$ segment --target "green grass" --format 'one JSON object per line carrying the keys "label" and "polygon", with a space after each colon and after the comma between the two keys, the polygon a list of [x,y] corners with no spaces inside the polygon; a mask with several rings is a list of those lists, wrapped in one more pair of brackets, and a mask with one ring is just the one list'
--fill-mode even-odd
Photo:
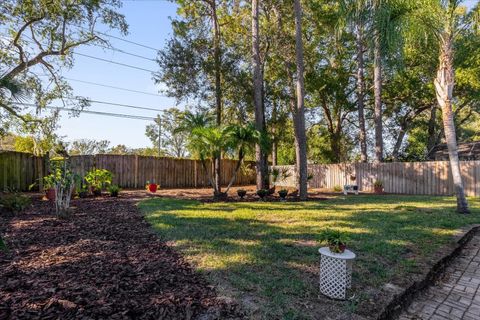
{"label": "green grass", "polygon": [[[354,289],[359,297],[364,297],[367,290],[378,289],[387,282],[403,281],[423,270],[421,266],[428,262],[442,245],[449,243],[461,227],[480,222],[480,200],[470,199],[472,214],[465,216],[454,212],[455,200],[449,197],[399,196],[372,196],[341,196],[330,201],[295,203],[202,203],[194,201],[167,199],[153,199],[144,201],[139,205],[149,221],[162,238],[173,243],[199,270],[206,272],[215,283],[232,291],[240,296],[253,296],[260,305],[260,312],[267,318],[297,319],[308,318],[312,312],[305,302],[318,303],[318,262],[319,234],[327,227],[345,232],[350,239],[348,246],[359,255],[354,268]],[[350,302],[344,309],[355,311]]]}

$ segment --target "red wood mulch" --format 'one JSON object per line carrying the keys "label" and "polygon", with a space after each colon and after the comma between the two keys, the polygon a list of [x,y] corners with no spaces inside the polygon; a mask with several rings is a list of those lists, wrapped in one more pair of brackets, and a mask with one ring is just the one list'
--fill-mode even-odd
{"label": "red wood mulch", "polygon": [[118,199],[112,198],[82,199],[74,200],[72,204],[76,208],[72,217],[68,219],[59,219],[50,213],[50,203],[36,199],[33,206],[25,213],[9,219],[0,213],[0,228],[9,248],[8,253],[0,252],[0,319],[154,319],[228,319],[240,317],[235,306],[217,298],[214,288],[176,253],[156,236],[138,212],[132,195],[125,195]]}

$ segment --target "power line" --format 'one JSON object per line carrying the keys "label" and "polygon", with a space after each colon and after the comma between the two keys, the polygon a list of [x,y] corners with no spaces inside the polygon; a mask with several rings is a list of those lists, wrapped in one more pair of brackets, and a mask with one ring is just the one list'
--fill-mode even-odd
{"label": "power line", "polygon": [[91,43],[88,45],[92,46],[96,46],[105,49],[110,50],[124,54],[139,58],[150,61],[156,62],[156,60],[155,59],[140,55],[133,53],[128,52],[124,50],[111,46],[105,46],[98,44]]}
{"label": "power line", "polygon": [[144,110],[160,112],[163,112],[163,110],[159,109],[138,106],[132,105],[123,104],[111,102],[101,101],[89,99],[75,98],[66,98],[68,99],[80,101],[84,101],[85,100],[92,103],[102,104],[109,105],[117,106],[121,107],[137,109]]}
{"label": "power line", "polygon": [[140,70],[141,71],[145,71],[149,73],[154,73],[157,71],[154,71],[147,69],[135,66],[110,60],[96,57],[81,53],[75,52],[73,52],[73,54],[89,58],[105,62],[131,68],[134,69]]}
{"label": "power line", "polygon": [[[142,91],[131,89],[114,86],[110,85],[93,82],[82,80],[65,77],[62,77],[65,79],[71,81],[82,83],[99,86],[109,88],[130,92],[148,95],[160,97],[165,97],[167,96],[163,95]],[[42,75],[45,76],[49,76],[47,75]]]}
{"label": "power line", "polygon": [[[142,71],[145,71],[151,73],[155,73],[156,71],[151,70],[139,67],[124,63],[114,61],[89,55],[77,52],[72,52],[73,54],[93,59],[105,62],[135,69]],[[112,47],[110,48],[106,46],[102,46],[94,44],[88,44],[92,46],[97,46],[103,48],[109,49],[126,54],[144,59],[151,60],[149,61],[154,61],[156,60],[150,58],[132,53],[130,53],[120,49]],[[30,41],[27,40],[28,43],[34,44],[33,39],[25,35],[26,38],[30,39]],[[6,35],[1,35],[4,36],[6,39]],[[10,40],[12,40],[11,38],[10,36]]]}
{"label": "power line", "polygon": [[[99,34],[115,39],[128,43],[132,44],[148,49],[158,52],[161,49],[156,48],[143,44],[133,41],[129,40],[119,37],[113,35],[98,31],[99,30],[94,30],[95,33]],[[86,30],[90,32],[91,31],[81,25],[77,25],[77,27],[82,28],[80,29]]]}
{"label": "power line", "polygon": [[[157,118],[142,116],[128,114],[124,114],[105,112],[86,110],[78,110],[71,108],[60,107],[52,106],[44,106],[44,108],[55,110],[66,111],[83,113],[99,115],[105,116],[109,116],[121,118],[135,119],[140,120],[155,121],[156,119]],[[23,105],[29,107],[38,107],[34,104],[28,103],[18,103],[18,102],[14,104],[16,104]]]}

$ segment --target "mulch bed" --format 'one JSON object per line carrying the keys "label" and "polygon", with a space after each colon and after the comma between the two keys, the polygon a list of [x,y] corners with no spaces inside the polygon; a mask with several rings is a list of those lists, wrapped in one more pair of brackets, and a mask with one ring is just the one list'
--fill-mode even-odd
{"label": "mulch bed", "polygon": [[170,319],[229,319],[241,317],[236,306],[217,297],[214,288],[173,250],[158,238],[142,218],[135,205],[138,200],[138,193],[125,193],[119,199],[106,197],[73,200],[74,214],[68,219],[57,218],[51,211],[51,204],[38,198],[27,212],[11,217],[0,214],[0,232],[4,235],[9,251],[0,253],[0,319]]}

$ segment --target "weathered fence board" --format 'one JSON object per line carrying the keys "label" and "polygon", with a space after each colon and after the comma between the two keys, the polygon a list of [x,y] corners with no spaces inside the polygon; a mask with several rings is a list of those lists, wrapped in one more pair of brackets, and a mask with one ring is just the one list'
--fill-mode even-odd
{"label": "weathered fence board", "polygon": [[[373,191],[373,185],[376,180],[382,180],[386,193],[433,195],[454,195],[453,181],[448,160],[427,162],[382,163],[378,164],[369,163],[309,165],[309,171],[313,176],[309,183],[310,187],[332,189],[337,186],[342,187],[346,184],[358,184],[360,191]],[[468,196],[480,196],[480,161],[461,161],[461,170],[465,191]],[[291,174],[289,178],[278,183],[279,186],[295,186],[295,166],[277,166],[277,168],[289,170]],[[357,180],[351,181],[350,176],[355,176]]]}
{"label": "weathered fence board", "polygon": [[0,151],[0,188],[4,191],[14,190],[21,191],[27,191],[31,189],[39,189],[42,185],[43,180],[41,179],[46,171],[46,160],[42,157],[37,157],[27,153],[4,151]]}

